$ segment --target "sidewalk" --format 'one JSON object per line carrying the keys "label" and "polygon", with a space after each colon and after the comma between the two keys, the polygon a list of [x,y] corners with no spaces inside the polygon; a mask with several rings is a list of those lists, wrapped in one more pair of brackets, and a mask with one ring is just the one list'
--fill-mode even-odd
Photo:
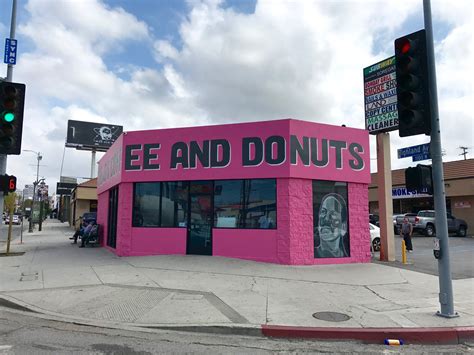
{"label": "sidewalk", "polygon": [[[315,266],[286,266],[207,256],[179,256],[117,257],[103,248],[79,248],[68,239],[73,233],[72,229],[56,220],[47,220],[43,225],[43,232],[24,233],[22,245],[17,239],[12,243],[11,252],[25,251],[23,256],[0,257],[0,305],[17,305],[44,315],[75,322],[114,327],[154,327],[201,331],[214,331],[281,336],[309,337],[381,341],[385,338],[397,336],[408,342],[459,342],[474,338],[474,279],[453,280],[455,308],[461,317],[448,319],[433,315],[439,310],[437,277],[378,264],[362,264]],[[326,312],[319,319],[312,316],[318,312]]]}

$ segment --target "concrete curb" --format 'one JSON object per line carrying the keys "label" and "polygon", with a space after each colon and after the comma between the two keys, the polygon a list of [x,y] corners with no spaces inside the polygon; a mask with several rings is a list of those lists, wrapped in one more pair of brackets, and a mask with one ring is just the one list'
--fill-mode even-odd
{"label": "concrete curb", "polygon": [[142,324],[122,323],[107,321],[101,321],[69,316],[47,311],[5,295],[0,295],[0,305],[21,312],[28,312],[32,315],[47,319],[88,326],[139,331],[154,331],[152,330],[195,332],[217,334],[276,337],[281,338],[299,338],[341,341],[361,341],[365,343],[383,344],[385,339],[400,339],[406,344],[461,344],[465,342],[474,341],[474,326],[464,327],[395,328],[349,328],[327,327],[307,327],[272,325],[236,324]]}
{"label": "concrete curb", "polygon": [[397,339],[401,340],[406,344],[460,344],[465,342],[474,340],[474,327],[448,327],[438,328],[434,327],[422,328],[336,328],[308,327],[285,326],[271,325],[262,325],[262,332],[265,336],[272,337],[297,338],[306,338],[332,340],[356,340],[371,343],[383,344],[385,339]]}

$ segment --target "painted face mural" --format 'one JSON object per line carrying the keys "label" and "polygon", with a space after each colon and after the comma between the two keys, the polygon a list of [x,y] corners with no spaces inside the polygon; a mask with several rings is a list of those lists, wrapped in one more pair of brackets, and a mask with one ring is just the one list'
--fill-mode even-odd
{"label": "painted face mural", "polygon": [[330,257],[345,257],[349,256],[349,251],[346,245],[346,241],[348,232],[348,221],[347,204],[345,200],[341,195],[334,193],[329,193],[322,198],[321,204],[318,215],[318,224],[317,228],[320,243],[316,250],[316,256],[321,258]]}

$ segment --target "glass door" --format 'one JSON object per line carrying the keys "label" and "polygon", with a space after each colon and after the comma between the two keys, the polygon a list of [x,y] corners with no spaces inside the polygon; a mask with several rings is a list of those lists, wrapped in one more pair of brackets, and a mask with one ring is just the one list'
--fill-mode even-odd
{"label": "glass door", "polygon": [[212,233],[213,211],[212,195],[213,191],[213,181],[190,181],[189,198],[189,203],[187,243],[187,254],[212,255]]}

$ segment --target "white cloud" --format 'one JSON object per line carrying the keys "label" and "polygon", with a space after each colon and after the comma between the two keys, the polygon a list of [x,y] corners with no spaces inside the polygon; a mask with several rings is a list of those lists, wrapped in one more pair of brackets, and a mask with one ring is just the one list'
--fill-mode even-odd
{"label": "white cloud", "polygon": [[[404,23],[422,16],[421,1],[258,1],[254,14],[243,14],[222,6],[222,1],[189,1],[189,14],[183,17],[179,32],[179,48],[162,38],[152,38],[149,28],[158,27],[157,23],[146,23],[121,9],[109,7],[98,1],[50,1],[30,0],[26,7],[30,18],[19,26],[18,33],[32,43],[34,50],[21,54],[15,73],[15,80],[28,84],[24,139],[25,148],[44,151],[44,161],[50,182],[58,179],[68,119],[97,121],[124,125],[126,130],[199,125],[210,123],[250,121],[291,117],[338,125],[364,128],[362,68],[393,55],[393,39],[404,33]],[[444,2],[433,1],[435,26],[443,26],[445,36],[436,40],[440,112],[442,120],[443,140],[448,159],[457,158],[457,145],[472,145],[473,136],[469,105],[472,101],[472,84],[466,79],[472,77],[472,5],[468,2],[457,2],[451,7]],[[107,67],[107,55],[120,53],[130,41],[140,44],[154,56],[158,64],[155,68],[140,67],[134,63],[112,68]],[[82,176],[90,170],[90,161],[86,153],[67,149],[63,174]],[[401,140],[396,133],[392,133],[392,161],[394,167],[406,166],[407,162],[396,160],[396,148],[426,142],[424,135]],[[32,175],[25,156],[9,158],[9,167],[21,177],[20,184],[30,182]],[[371,138],[371,153],[375,153],[375,138]],[[127,72],[127,79],[118,75]]]}

